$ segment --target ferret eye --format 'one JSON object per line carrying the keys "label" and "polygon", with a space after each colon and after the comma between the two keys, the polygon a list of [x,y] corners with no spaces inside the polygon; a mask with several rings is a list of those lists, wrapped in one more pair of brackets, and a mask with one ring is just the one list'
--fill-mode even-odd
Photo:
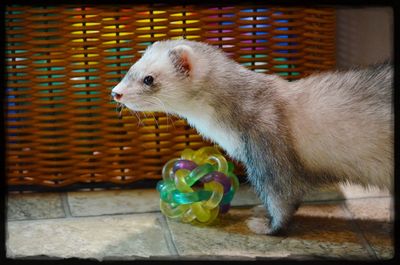
{"label": "ferret eye", "polygon": [[154,79],[153,77],[149,75],[150,76],[146,76],[143,80],[144,84],[149,85],[147,86],[151,86],[153,83]]}

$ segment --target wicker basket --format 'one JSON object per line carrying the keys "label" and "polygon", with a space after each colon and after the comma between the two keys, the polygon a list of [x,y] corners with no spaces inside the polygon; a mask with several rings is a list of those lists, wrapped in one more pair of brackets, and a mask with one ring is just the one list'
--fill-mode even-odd
{"label": "wicker basket", "polygon": [[6,11],[7,108],[6,117],[6,165],[9,185],[34,185],[52,187],[60,187],[78,183],[106,183],[127,184],[142,179],[159,179],[163,163],[178,155],[186,146],[195,149],[208,144],[182,120],[159,113],[140,113],[141,125],[137,117],[126,110],[117,109],[110,96],[110,91],[119,81],[148,45],[157,40],[184,37],[191,40],[204,41],[220,47],[238,62],[255,71],[278,74],[290,80],[298,79],[312,72],[333,68],[335,63],[335,13],[333,9],[319,8],[283,8],[259,6],[165,6],[160,4],[136,6],[60,6],[53,7],[27,6],[7,6]]}

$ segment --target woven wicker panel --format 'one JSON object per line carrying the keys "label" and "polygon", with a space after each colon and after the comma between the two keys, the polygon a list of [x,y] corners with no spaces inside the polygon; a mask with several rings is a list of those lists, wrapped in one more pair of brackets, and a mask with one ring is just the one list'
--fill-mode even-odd
{"label": "woven wicker panel", "polygon": [[334,31],[335,15],[333,9],[286,8],[251,6],[169,6],[159,4],[136,6],[58,6],[54,7],[36,6],[8,6],[6,10],[6,63],[7,69],[6,158],[9,185],[38,185],[52,187],[66,186],[75,183],[98,183],[109,182],[123,184],[146,178],[158,179],[164,162],[179,155],[185,147],[196,148],[211,144],[205,141],[182,120],[159,113],[132,113],[126,109],[120,110],[110,96],[110,91],[119,81],[135,61],[139,59],[146,47],[157,40],[183,38],[207,42],[220,47],[238,62],[255,71],[278,74],[289,80],[297,79],[313,72],[333,68],[335,63]]}

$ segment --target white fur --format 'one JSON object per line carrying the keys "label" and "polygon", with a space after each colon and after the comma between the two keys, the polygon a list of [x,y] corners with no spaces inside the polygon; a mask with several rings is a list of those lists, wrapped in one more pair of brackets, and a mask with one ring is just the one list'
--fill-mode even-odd
{"label": "white fur", "polygon": [[228,128],[222,127],[220,123],[216,123],[214,117],[214,111],[211,107],[206,104],[197,103],[196,105],[190,103],[188,107],[184,112],[188,122],[191,126],[196,128],[197,130],[203,137],[208,139],[219,145],[233,158],[237,158],[237,150],[240,145],[240,141],[239,137],[236,132]]}
{"label": "white fur", "polygon": [[[340,90],[332,88],[332,93],[320,92],[325,84],[320,76],[305,79],[290,83],[280,89],[280,94],[286,99],[289,127],[294,139],[294,145],[306,167],[317,174],[321,168],[338,176],[342,176],[343,180],[361,184],[366,187],[370,185],[391,189],[393,182],[393,141],[393,129],[390,111],[377,116],[379,109],[367,109],[363,111],[352,109],[353,103],[343,101],[347,98],[341,94]],[[348,80],[349,86],[353,80]],[[381,118],[386,116],[386,120]]]}

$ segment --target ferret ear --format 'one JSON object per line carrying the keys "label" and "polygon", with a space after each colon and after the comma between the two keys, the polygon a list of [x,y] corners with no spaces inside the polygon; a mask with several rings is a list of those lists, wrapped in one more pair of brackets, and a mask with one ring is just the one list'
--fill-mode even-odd
{"label": "ferret ear", "polygon": [[170,50],[169,52],[169,56],[174,66],[177,70],[179,72],[187,76],[189,76],[192,71],[193,65],[193,52],[192,48],[186,45],[179,45]]}

